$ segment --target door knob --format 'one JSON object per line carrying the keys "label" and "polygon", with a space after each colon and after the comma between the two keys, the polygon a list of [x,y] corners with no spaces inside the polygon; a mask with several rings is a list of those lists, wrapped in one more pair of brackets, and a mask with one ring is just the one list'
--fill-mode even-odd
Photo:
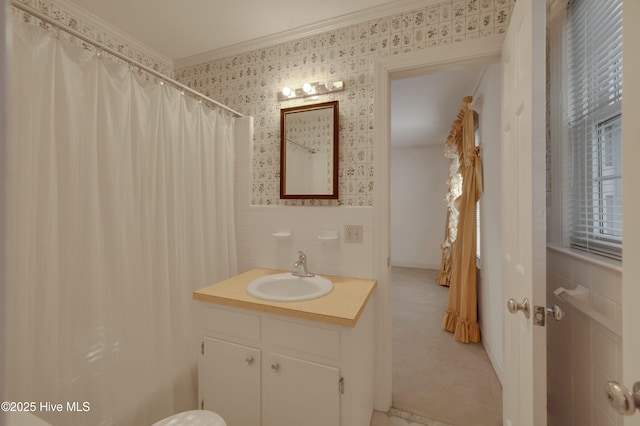
{"label": "door knob", "polygon": [[565,314],[564,315],[564,311],[557,305],[554,305],[553,308],[546,307],[546,314],[552,317],[557,321],[559,321],[563,319]]}
{"label": "door knob", "polygon": [[554,305],[552,308],[548,307],[534,305],[533,309],[534,315],[533,321],[534,325],[544,327],[546,324],[546,317],[549,316],[558,321],[562,320],[564,317],[564,312],[558,305]]}
{"label": "door knob", "polygon": [[529,302],[527,298],[524,299],[522,303],[518,303],[515,299],[511,298],[507,301],[507,306],[510,313],[514,314],[518,312],[518,311],[522,311],[527,319],[530,317],[530,309]]}
{"label": "door knob", "polygon": [[251,364],[255,361],[254,360],[253,356],[248,356],[245,360],[245,361],[247,364],[248,365],[253,365]]}
{"label": "door knob", "polygon": [[633,391],[631,393],[625,386],[613,381],[609,381],[605,386],[605,393],[610,404],[613,409],[620,414],[625,415],[631,415],[635,413],[636,408],[640,408],[640,382],[636,382],[633,387]]}
{"label": "door knob", "polygon": [[278,372],[280,369],[280,367],[279,363],[275,363],[270,366],[272,367],[270,367],[273,372]]}

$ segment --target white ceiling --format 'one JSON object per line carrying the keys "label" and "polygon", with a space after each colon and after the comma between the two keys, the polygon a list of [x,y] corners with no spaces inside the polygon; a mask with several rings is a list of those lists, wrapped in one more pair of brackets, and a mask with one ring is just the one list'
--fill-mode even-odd
{"label": "white ceiling", "polygon": [[256,39],[307,26],[386,4],[408,4],[407,0],[326,0],[320,1],[299,0],[121,0],[70,0],[72,2],[174,61]]}
{"label": "white ceiling", "polygon": [[[325,21],[346,22],[368,14],[385,13],[390,14],[400,10],[408,10],[426,2],[426,0],[325,0],[321,2],[306,0],[148,0],[69,0],[73,3],[174,62],[199,55],[207,55],[244,43],[256,42],[261,38],[293,33],[300,37],[327,27]],[[481,71],[480,67],[457,71],[452,71],[392,81],[392,143],[394,147],[402,147],[444,142],[461,104],[462,98],[470,94]]]}
{"label": "white ceiling", "polygon": [[484,67],[480,66],[471,66],[461,69],[445,71],[437,73],[395,80],[391,81],[391,143],[394,148],[403,148],[429,144],[444,144],[454,121],[460,109],[463,97],[471,95]]}

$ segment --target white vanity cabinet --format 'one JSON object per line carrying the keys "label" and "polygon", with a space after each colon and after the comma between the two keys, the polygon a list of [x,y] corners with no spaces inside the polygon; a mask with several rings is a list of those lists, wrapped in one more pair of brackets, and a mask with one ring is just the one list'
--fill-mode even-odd
{"label": "white vanity cabinet", "polygon": [[199,364],[199,398],[201,406],[221,414],[229,426],[369,426],[373,411],[374,333],[373,303],[368,303],[354,327],[337,325],[206,302],[199,302],[203,336],[202,353]]}
{"label": "white vanity cabinet", "polygon": [[296,425],[317,426],[340,425],[340,404],[341,396],[339,386],[341,377],[339,368],[308,361],[275,353],[267,353],[265,357],[265,366],[270,366],[263,376],[263,426]]}
{"label": "white vanity cabinet", "polygon": [[227,425],[259,425],[261,416],[261,351],[258,349],[204,336],[203,343],[203,351],[206,356],[202,356],[200,367],[201,372],[200,381],[201,407],[216,412],[226,419]]}
{"label": "white vanity cabinet", "polygon": [[260,315],[242,313],[227,309],[221,309],[207,303],[200,303],[200,320],[203,328],[198,380],[200,408],[207,409],[216,412],[224,418],[228,426],[239,425],[260,425],[261,413],[261,388],[262,362],[260,346]]}

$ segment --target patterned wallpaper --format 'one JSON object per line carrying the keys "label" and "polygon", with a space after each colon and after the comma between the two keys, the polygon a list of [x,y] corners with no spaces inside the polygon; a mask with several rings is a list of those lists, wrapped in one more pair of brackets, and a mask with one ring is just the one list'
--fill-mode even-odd
{"label": "patterned wallpaper", "polygon": [[[59,3],[43,0],[18,0],[23,4],[40,13],[45,15],[94,40],[99,43],[117,51],[122,54],[137,61],[152,69],[173,78],[173,71],[172,64],[162,62],[133,47],[130,42],[110,31],[103,25],[93,22],[89,18],[77,16],[72,12],[65,10]],[[14,17],[25,23],[38,26],[53,31],[58,31],[55,27],[33,16],[14,7],[11,7],[11,12]],[[90,51],[97,52],[95,47],[60,30],[60,37],[64,37]],[[116,61],[125,62],[115,58],[111,58]],[[139,73],[144,74],[139,69]]]}
{"label": "patterned wallpaper", "polygon": [[[440,2],[429,2],[423,7],[398,14],[239,54],[176,70],[176,79],[244,114],[254,116],[255,128],[253,146],[252,205],[327,205],[372,206],[374,181],[373,162],[373,137],[374,59],[379,56],[396,55],[421,49],[499,34],[506,31],[514,0],[449,0]],[[280,109],[301,104],[304,100],[277,102],[276,93],[285,85],[299,87],[306,81],[324,82],[328,80],[345,80],[346,91],[325,95],[317,102],[340,101],[340,123],[339,200],[279,200],[279,191]]]}
{"label": "patterned wallpaper", "polygon": [[[372,206],[374,181],[373,164],[373,135],[374,59],[379,56],[396,55],[417,50],[506,32],[514,0],[448,0],[440,2],[426,2],[424,7],[299,39],[173,71],[170,64],[160,62],[136,48],[101,25],[73,14],[54,1],[38,0],[19,0],[24,4],[154,69],[171,76],[212,98],[255,119],[252,165],[252,205],[327,205]],[[344,80],[346,91],[323,96],[318,102],[340,101],[339,200],[279,200],[280,109],[301,104],[306,101],[276,101],[276,93],[285,85],[301,85],[306,81]],[[24,22],[50,29],[50,25],[12,7],[13,15]],[[79,40],[68,37],[91,52],[96,49]]]}

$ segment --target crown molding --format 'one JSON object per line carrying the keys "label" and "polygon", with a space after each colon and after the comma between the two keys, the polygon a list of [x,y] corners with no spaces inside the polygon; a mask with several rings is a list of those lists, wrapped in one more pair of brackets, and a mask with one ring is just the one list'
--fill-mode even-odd
{"label": "crown molding", "polygon": [[175,71],[188,67],[227,57],[292,41],[349,26],[381,18],[439,3],[443,0],[394,0],[387,3],[327,20],[243,42],[179,59],[173,62]]}
{"label": "crown molding", "polygon": [[[109,23],[69,0],[50,0],[51,4],[63,10],[84,22],[88,24],[96,30],[110,36],[118,41],[126,44],[134,51],[142,54],[166,67],[169,71],[174,72],[173,60],[160,52],[139,41],[117,27]],[[36,10],[31,3],[26,4]]]}

